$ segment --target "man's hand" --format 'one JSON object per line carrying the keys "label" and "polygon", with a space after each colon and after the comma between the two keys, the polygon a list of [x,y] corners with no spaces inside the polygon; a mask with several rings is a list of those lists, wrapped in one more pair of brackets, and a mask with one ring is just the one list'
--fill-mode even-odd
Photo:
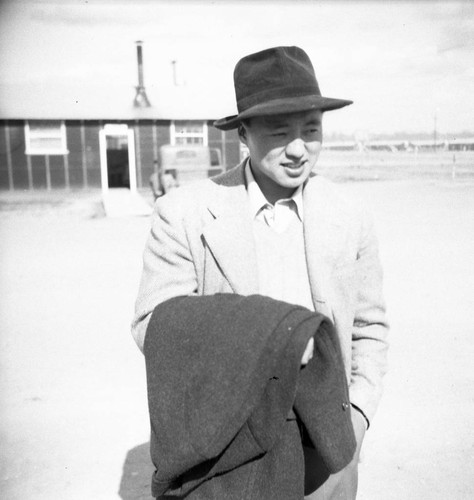
{"label": "man's hand", "polygon": [[314,341],[312,337],[311,337],[307,345],[301,361],[301,365],[305,366],[312,358],[313,356],[314,345]]}

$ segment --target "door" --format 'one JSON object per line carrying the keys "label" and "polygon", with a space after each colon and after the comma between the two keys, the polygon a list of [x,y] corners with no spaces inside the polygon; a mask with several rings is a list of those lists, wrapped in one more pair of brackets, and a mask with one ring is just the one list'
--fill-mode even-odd
{"label": "door", "polygon": [[133,192],[136,192],[136,170],[135,159],[134,136],[133,130],[126,125],[118,124],[106,124],[103,129],[99,132],[101,175],[102,190],[104,192],[110,189],[117,188],[128,189]]}

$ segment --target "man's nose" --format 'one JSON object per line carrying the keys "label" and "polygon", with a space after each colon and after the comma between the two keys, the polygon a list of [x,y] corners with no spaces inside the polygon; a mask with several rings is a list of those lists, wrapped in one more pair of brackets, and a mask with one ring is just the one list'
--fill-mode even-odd
{"label": "man's nose", "polygon": [[286,149],[286,155],[291,158],[299,159],[304,155],[305,151],[305,145],[303,140],[299,137],[297,137],[287,144]]}

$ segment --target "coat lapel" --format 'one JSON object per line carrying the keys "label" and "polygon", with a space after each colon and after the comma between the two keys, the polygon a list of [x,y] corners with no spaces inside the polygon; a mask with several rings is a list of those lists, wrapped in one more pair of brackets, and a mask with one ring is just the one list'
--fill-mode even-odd
{"label": "coat lapel", "polygon": [[333,266],[334,259],[341,244],[342,226],[336,211],[334,202],[328,194],[320,178],[315,175],[305,187],[303,196],[304,210],[304,227],[305,247],[308,272],[315,310],[332,319],[332,314],[328,300],[329,283]]}
{"label": "coat lapel", "polygon": [[258,293],[258,281],[256,252],[253,234],[251,217],[243,173],[243,164],[222,176],[222,182],[217,181],[217,195],[208,205],[208,209],[214,219],[204,227],[203,235],[213,256],[226,279],[235,293],[246,295]]}

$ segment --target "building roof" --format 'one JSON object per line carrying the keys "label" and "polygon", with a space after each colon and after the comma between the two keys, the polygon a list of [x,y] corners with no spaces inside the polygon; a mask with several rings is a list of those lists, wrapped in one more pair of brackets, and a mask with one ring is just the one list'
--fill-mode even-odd
{"label": "building roof", "polygon": [[105,84],[73,85],[58,82],[51,85],[26,82],[16,84],[4,83],[0,84],[0,119],[94,119],[127,120],[150,119],[158,120],[181,119],[212,120],[236,113],[235,105],[232,101],[234,96],[213,97],[206,89],[183,86],[167,86],[145,85],[148,98],[151,104],[150,108],[137,108],[133,106],[136,89],[131,85],[116,83]]}

